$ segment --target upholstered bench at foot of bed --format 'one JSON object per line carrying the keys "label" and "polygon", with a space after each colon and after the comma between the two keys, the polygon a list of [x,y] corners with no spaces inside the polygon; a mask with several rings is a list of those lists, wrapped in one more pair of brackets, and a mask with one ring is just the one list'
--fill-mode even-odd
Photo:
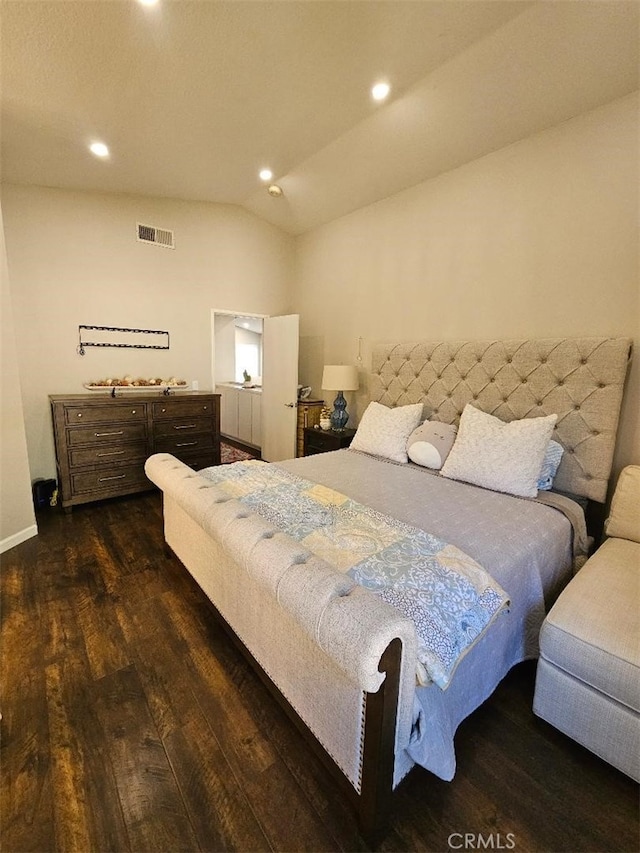
{"label": "upholstered bench at foot of bed", "polygon": [[[533,710],[539,716],[635,780],[640,782],[640,629],[639,625],[640,561],[640,543],[622,538],[609,538],[595,553],[563,592],[543,623],[540,638],[540,650]],[[639,484],[638,469],[634,473],[634,479]],[[629,487],[629,472],[624,480]],[[634,513],[638,506],[636,494]]]}

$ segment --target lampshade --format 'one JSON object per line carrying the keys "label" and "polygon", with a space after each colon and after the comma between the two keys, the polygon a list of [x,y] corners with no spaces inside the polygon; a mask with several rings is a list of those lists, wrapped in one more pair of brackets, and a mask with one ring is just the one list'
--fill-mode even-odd
{"label": "lampshade", "polygon": [[325,365],[324,368],[322,382],[322,389],[332,391],[353,391],[358,390],[359,384],[357,367],[349,365]]}

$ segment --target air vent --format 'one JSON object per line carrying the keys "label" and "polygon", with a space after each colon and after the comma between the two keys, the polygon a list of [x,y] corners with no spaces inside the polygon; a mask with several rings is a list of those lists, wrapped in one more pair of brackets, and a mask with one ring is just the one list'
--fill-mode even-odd
{"label": "air vent", "polygon": [[137,239],[142,242],[150,243],[167,248],[175,249],[173,230],[162,229],[152,226],[137,223]]}

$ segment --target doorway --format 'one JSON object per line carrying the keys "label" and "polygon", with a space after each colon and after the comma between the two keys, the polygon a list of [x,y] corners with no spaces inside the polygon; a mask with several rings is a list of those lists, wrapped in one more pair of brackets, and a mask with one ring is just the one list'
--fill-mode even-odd
{"label": "doorway", "polygon": [[212,374],[215,391],[220,394],[221,432],[223,436],[261,450],[263,459],[267,461],[295,458],[298,375],[299,316],[293,315],[271,317],[252,313],[212,309]]}
{"label": "doorway", "polygon": [[264,316],[224,311],[212,311],[212,374],[214,386],[224,383],[235,384],[242,384],[246,381],[244,377],[245,372],[250,378],[251,383],[257,387],[261,385],[263,353],[262,340]]}

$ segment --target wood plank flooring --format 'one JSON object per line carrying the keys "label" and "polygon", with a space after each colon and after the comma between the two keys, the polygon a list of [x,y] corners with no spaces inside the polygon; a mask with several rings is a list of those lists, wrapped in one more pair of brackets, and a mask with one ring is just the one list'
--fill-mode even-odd
{"label": "wood plank flooring", "polygon": [[[24,851],[363,851],[352,815],[333,782],[215,620],[206,599],[177,560],[164,552],[160,496],[155,493],[76,508],[71,516],[50,509],[39,516],[40,535],[2,556],[1,845],[5,853]],[[638,785],[536,718],[531,711],[535,666],[525,663],[513,671],[490,700],[460,727],[457,737],[458,772],[453,783],[442,782],[421,769],[414,771],[397,792],[391,830],[379,848],[384,851],[443,851],[457,849],[511,849],[518,851],[637,851],[638,847]]]}

